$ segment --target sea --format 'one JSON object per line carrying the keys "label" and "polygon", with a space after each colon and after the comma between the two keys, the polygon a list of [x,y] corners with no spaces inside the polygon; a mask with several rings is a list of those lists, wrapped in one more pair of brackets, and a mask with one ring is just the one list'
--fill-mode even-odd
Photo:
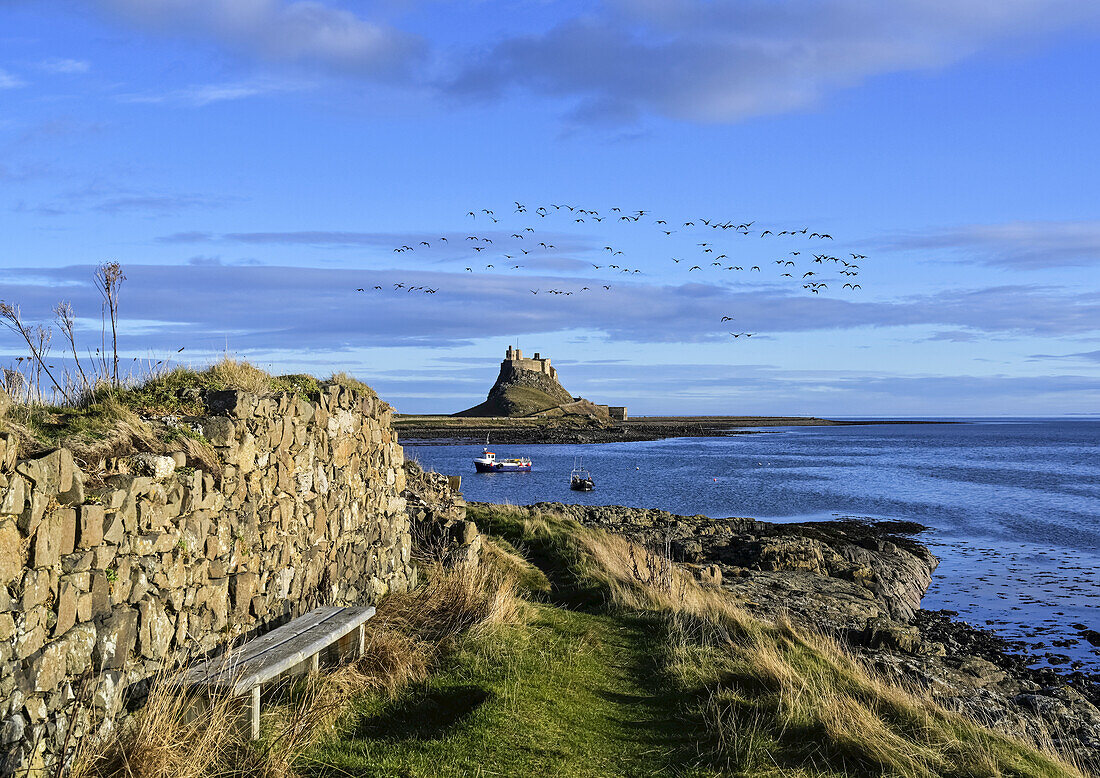
{"label": "sea", "polygon": [[[1049,419],[943,419],[946,423],[764,428],[731,436],[579,445],[493,445],[498,457],[530,456],[535,464],[531,473],[475,474],[472,459],[482,451],[483,443],[427,445],[409,441],[405,454],[427,469],[460,476],[466,500],[523,505],[546,501],[659,508],[678,514],[752,518],[780,522],[854,518],[913,521],[930,528],[917,537],[942,560],[922,607],[956,611],[959,619],[1027,644],[1038,663],[1100,672],[1100,650],[1079,637],[1081,625],[1100,632],[1100,417]],[[597,490],[587,493],[569,491],[568,482],[575,461],[591,471]]]}

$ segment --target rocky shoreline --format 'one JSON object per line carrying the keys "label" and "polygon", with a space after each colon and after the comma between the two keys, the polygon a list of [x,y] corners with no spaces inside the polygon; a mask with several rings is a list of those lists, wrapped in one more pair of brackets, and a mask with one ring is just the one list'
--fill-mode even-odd
{"label": "rocky shoreline", "polygon": [[1035,667],[1040,658],[1026,653],[1026,646],[955,619],[953,611],[921,611],[920,603],[939,560],[914,538],[926,528],[909,522],[867,522],[855,520],[778,524],[742,518],[714,519],[703,516],[680,516],[656,509],[540,503],[525,507],[529,511],[561,514],[587,525],[623,534],[690,569],[699,580],[727,589],[752,613],[767,619],[783,617],[835,636],[882,674],[925,689],[945,707],[961,710],[1003,732],[1051,744],[1076,758],[1085,769],[1100,775],[1100,674]]}

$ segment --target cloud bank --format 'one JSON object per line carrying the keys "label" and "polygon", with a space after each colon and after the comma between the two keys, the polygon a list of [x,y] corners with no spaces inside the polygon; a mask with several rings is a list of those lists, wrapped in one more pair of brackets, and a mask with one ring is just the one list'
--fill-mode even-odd
{"label": "cloud bank", "polygon": [[369,79],[400,80],[408,77],[421,61],[425,52],[424,43],[415,36],[363,18],[350,11],[312,0],[153,0],[101,0],[101,5],[123,19],[160,33],[212,40],[236,55],[273,63],[302,65],[323,71]]}
{"label": "cloud bank", "polygon": [[[667,285],[610,282],[611,290],[603,290],[602,279],[500,272],[435,272],[421,268],[340,269],[219,264],[206,258],[183,266],[126,266],[124,314],[137,320],[183,322],[139,344],[141,348],[173,348],[233,333],[240,347],[283,349],[425,345],[443,347],[470,343],[482,334],[487,310],[514,335],[577,331],[594,337],[634,343],[686,343],[730,340],[727,329],[762,334],[821,332],[823,346],[840,337],[849,340],[868,328],[920,326],[959,328],[983,336],[1006,333],[1045,336],[1085,335],[1100,330],[1100,297],[1060,289],[1010,286],[954,291],[883,301],[807,296],[771,286],[742,291],[706,283]],[[70,299],[81,315],[100,310],[99,294],[90,284],[92,267],[82,266],[47,270],[29,268],[9,270],[0,283],[0,298],[21,304],[28,318],[50,319],[52,306],[62,297]],[[436,294],[406,291],[411,285],[437,289]],[[571,290],[573,295],[548,295],[548,289]],[[719,322],[724,315],[735,315],[734,324]]]}
{"label": "cloud bank", "polygon": [[850,87],[882,74],[938,68],[952,64],[1008,38],[1030,38],[1073,24],[1097,22],[1100,9],[1070,0],[893,0],[887,4],[854,0],[752,0],[737,3],[706,0],[610,0],[597,12],[574,17],[541,34],[515,36],[500,42],[459,72],[448,86],[455,95],[495,97],[511,89],[577,100],[575,114],[579,119],[620,121],[645,113],[706,122],[723,122],[813,107],[834,90]]}
{"label": "cloud bank", "polygon": [[395,80],[444,93],[458,102],[501,99],[514,91],[566,101],[578,122],[625,123],[649,114],[701,122],[725,122],[812,108],[832,93],[885,74],[941,68],[1008,41],[1031,41],[1053,31],[1100,23],[1100,5],[1072,0],[895,0],[879,3],[862,0],[603,0],[541,32],[480,41],[478,29],[458,30],[459,45],[426,39],[318,0],[100,0],[101,4],[126,21],[160,33],[208,39],[238,56],[357,78]]}
{"label": "cloud bank", "polygon": [[987,265],[1017,270],[1043,270],[1047,268],[1100,265],[1100,220],[1083,220],[1079,221],[1020,221],[1003,224],[971,225],[921,234],[900,235],[878,243],[880,247],[898,250],[950,249],[962,253],[965,259]]}

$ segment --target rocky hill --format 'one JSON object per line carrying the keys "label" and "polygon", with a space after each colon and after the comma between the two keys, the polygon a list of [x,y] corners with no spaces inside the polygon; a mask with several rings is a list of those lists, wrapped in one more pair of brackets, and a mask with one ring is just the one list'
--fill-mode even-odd
{"label": "rocky hill", "polygon": [[538,366],[539,360],[506,358],[501,364],[498,376],[485,401],[453,415],[463,417],[572,417],[586,420],[609,421],[607,406],[599,406],[581,398],[576,398],[558,382],[556,372],[529,368],[533,364]]}

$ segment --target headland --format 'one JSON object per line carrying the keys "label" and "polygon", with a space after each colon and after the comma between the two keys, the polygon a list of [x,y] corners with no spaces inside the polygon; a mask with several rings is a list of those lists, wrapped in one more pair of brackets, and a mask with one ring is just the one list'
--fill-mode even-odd
{"label": "headland", "polygon": [[714,437],[767,432],[767,428],[789,427],[943,423],[914,420],[835,420],[815,417],[749,416],[667,416],[639,417],[618,421],[601,423],[593,420],[565,418],[491,417],[462,417],[446,415],[409,415],[395,414],[394,426],[403,441],[415,442],[419,445],[483,442],[488,434],[494,443],[561,444],[585,444],[646,441],[677,437]]}
{"label": "headland", "polygon": [[572,394],[560,383],[558,370],[539,351],[529,358],[519,349],[509,345],[497,377],[484,402],[453,414],[425,415],[395,414],[394,426],[403,439],[426,443],[480,442],[490,435],[495,443],[558,443],[567,444],[647,441],[673,437],[709,437],[751,433],[769,427],[926,423],[917,421],[891,420],[838,420],[799,416],[654,416],[629,418],[627,406],[602,404]]}

